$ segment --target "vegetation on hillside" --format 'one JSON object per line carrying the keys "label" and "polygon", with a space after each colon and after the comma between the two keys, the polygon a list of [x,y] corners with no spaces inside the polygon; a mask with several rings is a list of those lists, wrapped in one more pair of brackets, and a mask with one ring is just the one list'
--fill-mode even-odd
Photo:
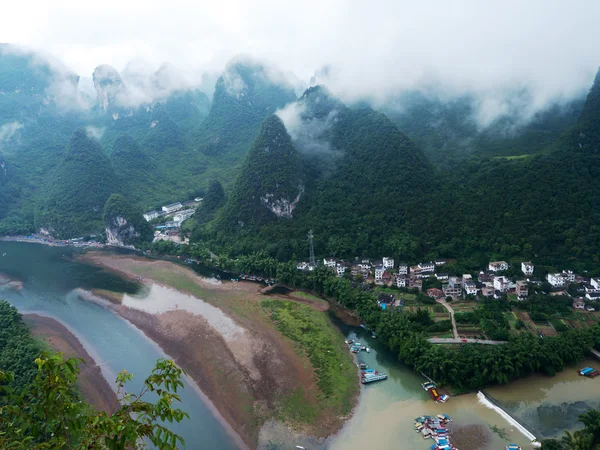
{"label": "vegetation on hillside", "polygon": [[211,180],[205,195],[204,196],[201,204],[197,209],[193,217],[197,224],[203,224],[211,221],[215,217],[215,213],[225,204],[226,200],[225,192],[221,183],[217,180]]}
{"label": "vegetation on hillside", "polygon": [[[175,407],[175,402],[181,401],[177,391],[184,385],[181,381],[182,370],[176,367],[172,361],[159,360],[151,375],[145,380],[144,388],[139,394],[126,394],[124,388],[133,375],[124,371],[117,378],[119,409],[111,414],[99,413],[81,399],[76,387],[80,361],[74,358],[65,361],[60,354],[42,352],[38,344],[32,337],[16,309],[5,302],[0,302],[0,447],[4,449],[111,449],[144,448],[143,439],[147,439],[158,448],[173,450],[184,444],[183,439],[168,429],[163,423],[183,420],[188,417],[186,413]],[[145,400],[149,391],[158,394],[158,399],[154,404]]]}
{"label": "vegetation on hillside", "polygon": [[300,202],[304,192],[303,168],[298,154],[280,118],[272,114],[263,122],[260,132],[249,151],[225,209],[218,222],[218,228],[231,233],[242,231],[247,235],[255,233],[260,225],[279,219],[292,219],[296,205]]}
{"label": "vegetation on hillside", "polygon": [[120,194],[112,194],[107,201],[104,207],[103,214],[103,218],[106,228],[110,230],[112,236],[119,240],[125,245],[131,245],[138,246],[141,244],[151,242],[153,238],[153,228],[143,217],[141,211],[130,203]]}
{"label": "vegetation on hillside", "polygon": [[36,229],[45,228],[54,236],[65,238],[97,233],[101,228],[102,210],[109,196],[114,191],[116,179],[110,162],[103,152],[99,143],[88,135],[85,129],[80,128],[74,133],[65,156],[52,175],[38,201],[35,222]]}

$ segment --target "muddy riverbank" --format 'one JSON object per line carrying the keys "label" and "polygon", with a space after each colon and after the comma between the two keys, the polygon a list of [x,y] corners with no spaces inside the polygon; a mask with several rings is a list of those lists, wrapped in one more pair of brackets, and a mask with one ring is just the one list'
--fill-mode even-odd
{"label": "muddy riverbank", "polygon": [[[294,300],[291,296],[265,296],[260,293],[260,285],[248,282],[224,283],[199,276],[186,267],[168,261],[154,260],[127,255],[115,255],[102,252],[91,252],[79,257],[81,261],[101,266],[146,285],[146,289],[141,296],[124,295],[120,304],[112,303],[105,305],[141,330],[167,353],[193,378],[224,418],[251,448],[257,447],[260,429],[266,421],[283,419],[292,428],[317,437],[326,437],[338,431],[346,419],[338,410],[322,400],[312,365],[308,357],[297,350],[294,343],[278,331],[260,303],[267,298]],[[294,408],[302,409],[309,406],[318,412],[313,421],[301,420],[288,422]],[[323,300],[299,297],[297,301],[321,311],[325,309]],[[355,403],[359,391],[356,387],[356,394],[351,402]],[[339,343],[343,345],[343,336],[339,334]]]}
{"label": "muddy riverbank", "polygon": [[63,325],[54,319],[36,314],[24,314],[24,320],[31,328],[32,334],[45,342],[54,350],[62,353],[65,359],[75,357],[84,360],[79,366],[80,372],[77,385],[86,401],[99,411],[103,411],[108,414],[116,410],[119,406],[115,392],[104,377],[100,369],[78,339]]}

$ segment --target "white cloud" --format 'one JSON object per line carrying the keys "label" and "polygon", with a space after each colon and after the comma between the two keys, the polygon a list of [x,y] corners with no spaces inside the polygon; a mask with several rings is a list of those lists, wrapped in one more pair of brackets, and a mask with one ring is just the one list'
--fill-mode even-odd
{"label": "white cloud", "polygon": [[94,3],[71,0],[25,0],[5,4],[0,18],[0,42],[12,42],[46,50],[63,59],[68,66],[83,76],[89,76],[97,65],[105,63],[122,70],[130,60],[146,59],[156,67],[167,60],[191,76],[221,71],[232,56],[242,53],[268,60],[308,81],[314,70],[327,64],[334,68],[329,88],[344,100],[367,98],[381,102],[391,95],[410,88],[433,86],[447,95],[471,93],[482,97],[481,120],[487,121],[494,109],[504,111],[505,98],[517,85],[527,87],[531,91],[533,109],[580,94],[589,88],[600,61],[600,28],[596,25],[600,12],[600,2],[589,0],[574,2],[563,0],[494,0],[485,2],[476,0],[421,2],[406,0],[385,0],[373,2],[351,2],[340,0],[306,0],[301,2],[222,0],[217,2],[105,0],[100,8]]}
{"label": "white cloud", "polygon": [[13,139],[17,139],[19,130],[25,126],[22,123],[15,121],[0,125],[0,151],[4,146],[4,145]]}

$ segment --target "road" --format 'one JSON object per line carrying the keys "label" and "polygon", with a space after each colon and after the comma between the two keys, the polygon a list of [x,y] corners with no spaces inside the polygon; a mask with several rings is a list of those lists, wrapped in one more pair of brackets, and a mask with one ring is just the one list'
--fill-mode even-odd
{"label": "road", "polygon": [[449,338],[431,338],[427,340],[434,344],[471,344],[476,343],[474,344],[494,345],[498,345],[507,343],[507,341],[497,341],[491,340],[473,339],[469,338],[465,339]]}
{"label": "road", "polygon": [[450,314],[452,324],[453,328],[453,334],[455,339],[458,339],[459,335],[458,334],[457,328],[454,316],[454,312],[453,308],[449,305],[445,299],[437,299],[436,302],[442,305],[447,309]]}

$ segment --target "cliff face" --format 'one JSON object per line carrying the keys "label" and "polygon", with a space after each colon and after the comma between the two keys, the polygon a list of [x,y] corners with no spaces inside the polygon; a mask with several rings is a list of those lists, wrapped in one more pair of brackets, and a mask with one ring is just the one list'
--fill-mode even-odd
{"label": "cliff face", "polygon": [[98,107],[105,111],[112,105],[116,103],[120,95],[125,93],[126,89],[121,77],[116,69],[108,65],[103,65],[96,67],[93,73],[93,81],[97,96]]}
{"label": "cliff face", "polygon": [[133,248],[133,245],[125,244],[136,240],[140,237],[140,233],[136,231],[133,225],[129,224],[125,218],[121,216],[114,216],[109,219],[105,229],[107,242],[109,245],[124,246]]}
{"label": "cliff face", "polygon": [[135,208],[120,194],[113,194],[107,201],[104,210],[104,220],[106,237],[108,244],[112,245],[129,247],[133,248],[137,244],[151,241],[153,236],[153,230],[149,223],[144,220],[140,212]]}

